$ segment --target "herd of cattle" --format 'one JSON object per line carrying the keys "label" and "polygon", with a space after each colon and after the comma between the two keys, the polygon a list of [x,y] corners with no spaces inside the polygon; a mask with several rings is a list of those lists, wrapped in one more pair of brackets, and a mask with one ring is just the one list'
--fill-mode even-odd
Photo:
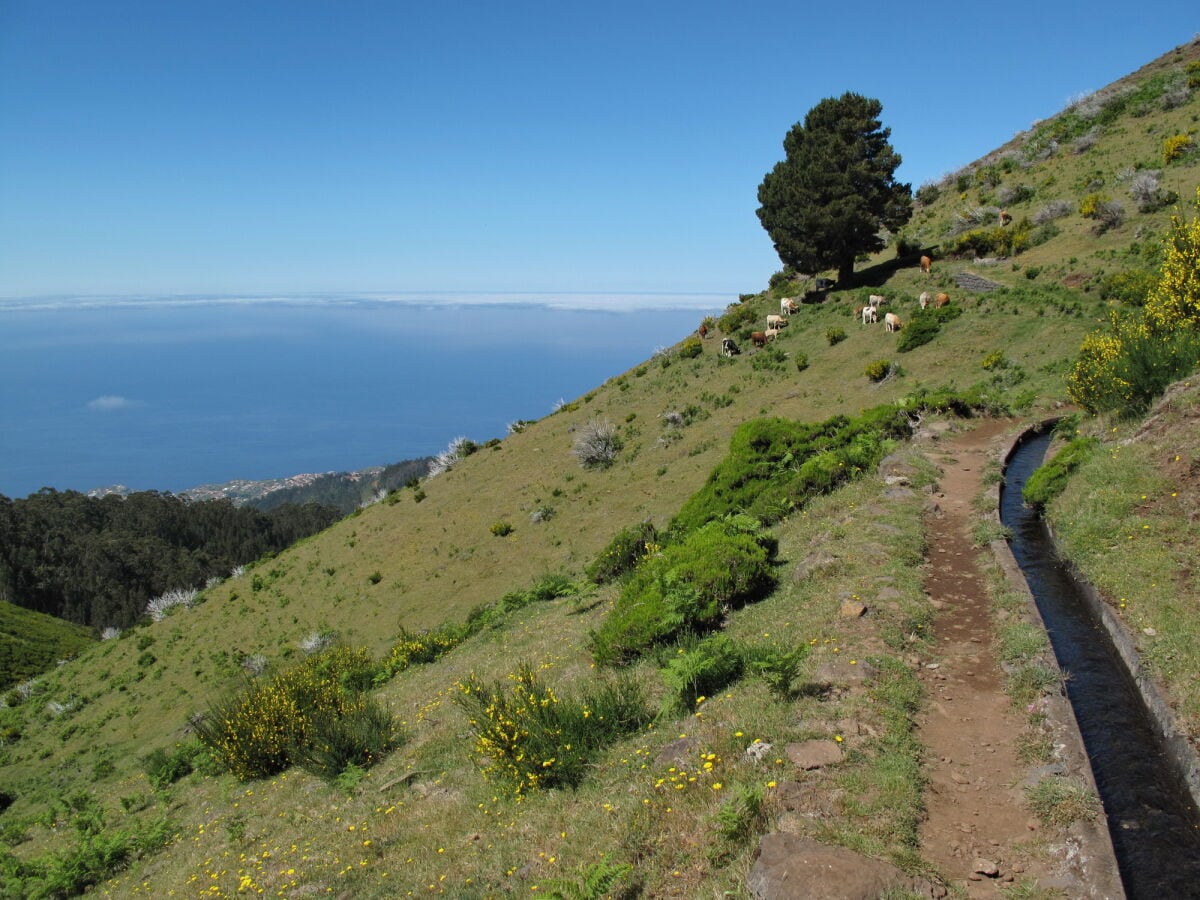
{"label": "herd of cattle", "polygon": [[[750,334],[751,343],[756,347],[763,347],[778,336],[781,330],[787,326],[789,317],[797,311],[798,307],[795,298],[785,298],[780,301],[780,314],[769,314],[766,318],[766,328],[762,331],[755,331]],[[864,326],[879,323],[881,308],[889,302],[885,295],[869,295],[867,305],[855,308],[853,314]],[[918,303],[921,310],[945,307],[950,301],[949,295],[943,291],[933,295],[927,290],[919,294]],[[887,332],[898,332],[905,324],[896,313],[888,311],[883,313],[883,323]],[[739,354],[741,350],[733,338],[722,338],[721,347],[722,354],[729,357]],[[931,258],[922,255],[920,262],[922,272],[928,276],[931,271]],[[709,333],[708,323],[702,323],[697,331],[701,338],[706,338]]]}

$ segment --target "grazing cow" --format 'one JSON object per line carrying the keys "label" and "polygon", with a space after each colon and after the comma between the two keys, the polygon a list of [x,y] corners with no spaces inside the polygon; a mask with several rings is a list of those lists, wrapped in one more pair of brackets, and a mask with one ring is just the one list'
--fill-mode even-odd
{"label": "grazing cow", "polygon": [[798,310],[794,298],[783,298],[780,302],[780,313],[783,315],[792,315]]}
{"label": "grazing cow", "polygon": [[891,332],[895,332],[900,330],[902,326],[902,321],[895,313],[887,312],[884,321],[886,331]]}
{"label": "grazing cow", "polygon": [[931,294],[927,291],[923,291],[919,297],[919,303],[920,309],[925,310],[929,305],[931,301]]}
{"label": "grazing cow", "polygon": [[873,308],[878,309],[879,306],[887,303],[887,298],[882,295],[869,295],[869,305]]}
{"label": "grazing cow", "polygon": [[780,333],[780,329],[776,328],[768,328],[765,332],[766,337],[768,341],[776,339]]}
{"label": "grazing cow", "polygon": [[751,333],[751,341],[754,346],[759,347],[765,347],[768,339],[767,333],[755,331]]}
{"label": "grazing cow", "polygon": [[815,290],[821,292],[830,290],[834,287],[836,283],[834,279],[820,277],[815,279]]}
{"label": "grazing cow", "polygon": [[922,255],[920,258],[920,266],[922,273],[928,276],[931,275],[932,260],[930,256],[926,255]]}
{"label": "grazing cow", "polygon": [[740,349],[734,340],[730,338],[723,338],[721,344],[721,351],[724,356],[731,357],[740,354]]}
{"label": "grazing cow", "polygon": [[767,315],[767,325],[768,329],[781,329],[787,325],[787,321],[782,315]]}
{"label": "grazing cow", "polygon": [[861,313],[863,325],[874,324],[878,321],[876,308],[871,306],[864,306]]}
{"label": "grazing cow", "polygon": [[706,323],[701,323],[698,329],[698,334],[701,339],[706,339],[708,332],[708,327]]}
{"label": "grazing cow", "polygon": [[999,220],[1002,227],[1009,225],[1012,221],[1012,215],[1005,210],[1001,210],[999,214]]}
{"label": "grazing cow", "polygon": [[940,308],[945,307],[950,302],[950,298],[948,294],[941,292],[935,297],[935,307]]}

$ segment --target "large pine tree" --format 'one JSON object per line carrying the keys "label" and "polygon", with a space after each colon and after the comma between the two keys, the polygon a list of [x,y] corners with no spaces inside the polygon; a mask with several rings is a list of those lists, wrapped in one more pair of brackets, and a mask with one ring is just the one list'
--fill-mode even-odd
{"label": "large pine tree", "polygon": [[808,112],[803,122],[793,126],[784,140],[785,157],[765,177],[757,192],[761,207],[756,211],[783,264],[809,276],[836,267],[841,285],[852,282],[854,261],[860,253],[874,252],[884,247],[881,230],[895,231],[911,218],[911,186],[893,180],[901,159],[889,143],[890,129],[880,127],[881,102],[848,92],[839,98],[825,98]]}

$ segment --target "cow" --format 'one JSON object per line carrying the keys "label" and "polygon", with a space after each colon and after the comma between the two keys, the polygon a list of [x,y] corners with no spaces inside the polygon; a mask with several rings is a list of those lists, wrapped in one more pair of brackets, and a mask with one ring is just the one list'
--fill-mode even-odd
{"label": "cow", "polygon": [[920,266],[922,273],[928,276],[931,275],[932,261],[931,257],[927,255],[922,255],[920,258]]}
{"label": "cow", "polygon": [[887,298],[882,295],[870,295],[868,299],[871,307],[876,309],[880,306],[887,303]]}
{"label": "cow", "polygon": [[775,340],[779,335],[781,330],[777,328],[766,328],[765,334],[768,340]]}
{"label": "cow", "polygon": [[787,325],[787,321],[782,315],[767,315],[767,329],[781,329]]}
{"label": "cow", "polygon": [[740,349],[734,340],[730,338],[723,338],[721,344],[721,350],[722,354],[730,358],[741,353]]}
{"label": "cow", "polygon": [[876,308],[871,306],[864,306],[862,309],[862,325],[874,324],[878,321]]}
{"label": "cow", "polygon": [[822,277],[815,278],[815,290],[821,292],[831,290],[836,284],[836,280]]}
{"label": "cow", "polygon": [[780,302],[780,314],[789,316],[793,314],[797,311],[797,306],[794,298],[783,298]]}
{"label": "cow", "polygon": [[923,291],[919,297],[919,303],[920,309],[925,310],[929,305],[931,301],[931,294],[927,291]]}
{"label": "cow", "polygon": [[1012,222],[1012,215],[1005,210],[1001,210],[999,214],[999,220],[1002,227],[1007,226]]}
{"label": "cow", "polygon": [[948,294],[942,292],[937,294],[934,302],[935,304],[935,308],[943,308],[950,302],[950,298]]}
{"label": "cow", "polygon": [[708,327],[706,323],[701,323],[698,329],[698,334],[701,339],[706,339],[708,332]]}
{"label": "cow", "polygon": [[885,316],[884,322],[886,331],[891,332],[895,332],[900,330],[902,326],[902,322],[898,315],[888,312]]}
{"label": "cow", "polygon": [[766,332],[755,331],[751,333],[751,341],[754,346],[759,347],[765,347],[768,337]]}

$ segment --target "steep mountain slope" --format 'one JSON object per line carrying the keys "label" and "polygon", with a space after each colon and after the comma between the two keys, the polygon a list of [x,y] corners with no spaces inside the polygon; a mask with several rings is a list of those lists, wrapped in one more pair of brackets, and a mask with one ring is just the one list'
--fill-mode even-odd
{"label": "steep mountain slope", "polygon": [[[895,491],[876,477],[859,480],[789,516],[773,529],[780,546],[779,586],[767,599],[728,614],[725,633],[746,644],[809,648],[800,690],[780,701],[754,677],[735,682],[695,708],[675,709],[661,673],[674,648],[630,668],[666,715],[600,754],[580,787],[515,798],[482,777],[469,722],[454,700],[468,676],[504,682],[524,660],[564,695],[596,681],[587,638],[609,612],[618,587],[518,607],[438,659],[381,680],[378,696],[402,720],[408,742],[370,770],[331,786],[296,770],[244,785],[227,773],[148,783],[141,757],[187,740],[190,716],[207,710],[249,670],[297,661],[310,638],[330,634],[379,658],[409,630],[438,628],[555,572],[576,580],[618,530],[647,519],[664,527],[724,456],[737,425],[767,415],[812,423],[949,385],[1033,418],[1063,405],[1065,372],[1082,336],[1104,318],[1107,276],[1149,265],[1144,251],[1163,230],[1171,209],[1134,212],[1099,234],[1078,209],[1090,193],[1126,191],[1128,169],[1161,168],[1160,186],[1187,197],[1200,179],[1194,149],[1161,165],[1163,141],[1196,128],[1200,99],[1194,88],[1176,103],[1200,48],[1193,43],[1129,78],[1134,87],[1161,76],[1163,84],[1101,124],[1088,150],[1044,154],[1047,122],[942,184],[905,231],[910,246],[939,247],[930,279],[891,250],[860,269],[865,286],[804,305],[773,346],[728,359],[711,337],[692,358],[678,345],[420,484],[397,493],[206,592],[196,607],[92,648],[42,680],[30,698],[0,713],[21,735],[3,747],[3,788],[13,801],[0,818],[12,885],[38,876],[14,862],[43,859],[73,822],[84,846],[129,828],[157,837],[125,852],[147,857],[106,887],[114,895],[232,895],[240,891],[395,896],[417,891],[476,897],[530,891],[548,879],[598,879],[604,866],[637,866],[636,886],[647,896],[687,896],[742,887],[765,818],[900,865],[933,882],[942,877],[918,847],[921,781],[911,718],[920,695],[911,671],[921,662],[934,609],[921,589],[923,488],[937,475],[917,451],[896,446],[912,490]],[[1015,221],[1057,200],[1070,208],[1020,256],[982,263],[946,255],[958,227],[1004,188]],[[868,293],[884,293],[907,322],[925,289],[946,289],[963,312],[924,346],[898,353],[898,337],[852,317]],[[606,421],[618,430],[623,447],[608,469],[583,469],[572,449],[583,428]],[[835,745],[842,764],[798,776],[783,746],[811,740]],[[807,285],[776,278],[776,286],[739,304],[756,324]],[[785,784],[802,784],[790,801],[752,799]],[[744,755],[756,737],[776,745],[756,763]],[[897,364],[877,383],[863,372],[876,359]],[[844,604],[861,600],[872,614],[846,618]]]}

